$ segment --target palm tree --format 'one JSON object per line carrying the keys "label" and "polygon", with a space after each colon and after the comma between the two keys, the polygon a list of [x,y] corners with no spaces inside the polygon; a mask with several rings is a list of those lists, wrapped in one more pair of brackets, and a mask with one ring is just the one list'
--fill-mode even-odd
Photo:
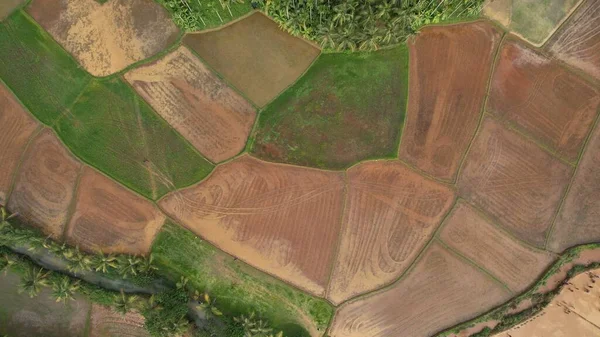
{"label": "palm tree", "polygon": [[92,269],[93,262],[91,257],[84,253],[80,251],[78,245],[77,247],[68,249],[64,252],[64,256],[68,261],[68,267],[67,265],[68,270],[75,273],[88,271]]}
{"label": "palm tree", "polygon": [[137,307],[138,303],[138,297],[135,295],[127,295],[121,290],[120,294],[114,297],[113,305],[116,311],[124,315],[129,311]]}
{"label": "palm tree", "polygon": [[106,255],[101,251],[92,258],[93,269],[97,272],[107,273],[111,269],[117,268],[117,259],[115,255],[111,253],[111,254]]}
{"label": "palm tree", "polygon": [[151,253],[146,257],[141,256],[137,258],[138,260],[137,268],[139,273],[150,273],[158,269],[154,264],[154,257]]}
{"label": "palm tree", "polygon": [[75,292],[79,289],[79,280],[73,282],[71,278],[65,275],[52,282],[52,295],[56,300],[56,302],[63,302],[66,304],[68,300],[73,300]]}
{"label": "palm tree", "polygon": [[14,217],[17,216],[17,213],[11,214],[10,215],[4,206],[0,206],[0,230],[1,230],[6,227],[11,226],[11,225],[8,220],[9,220]]}
{"label": "palm tree", "polygon": [[220,316],[224,315],[222,313],[215,305],[216,300],[211,300],[211,299],[208,293],[204,293],[204,302],[200,303],[197,307],[199,309],[203,311],[207,317],[214,316]]}
{"label": "palm tree", "polygon": [[19,286],[18,292],[21,293],[25,292],[32,298],[38,295],[42,289],[42,287],[48,286],[48,282],[47,277],[49,275],[49,271],[46,271],[42,268],[31,267],[23,277]]}
{"label": "palm tree", "polygon": [[126,278],[130,275],[137,275],[138,271],[138,266],[140,262],[135,256],[122,255],[117,258],[118,266],[118,271],[120,275],[124,278]]}
{"label": "palm tree", "polygon": [[17,260],[11,256],[7,255],[9,254],[4,254],[0,260],[0,271],[4,271],[5,275],[10,267],[16,264]]}

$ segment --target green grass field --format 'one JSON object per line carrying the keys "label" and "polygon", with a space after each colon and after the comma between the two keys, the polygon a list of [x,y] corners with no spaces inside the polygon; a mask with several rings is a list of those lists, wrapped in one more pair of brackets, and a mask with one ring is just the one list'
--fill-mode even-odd
{"label": "green grass field", "polygon": [[216,305],[227,316],[236,316],[253,312],[265,319],[277,330],[283,330],[286,337],[308,336],[306,324],[312,324],[323,333],[333,314],[333,308],[326,302],[303,293],[221,252],[192,233],[178,226],[167,223],[157,237],[152,248],[154,258],[162,273],[175,280],[182,275],[188,277],[191,285],[200,290],[209,292],[216,300]]}
{"label": "green grass field", "polygon": [[251,152],[261,158],[288,163],[333,169],[345,168],[361,160],[372,158],[395,157],[406,110],[408,83],[408,53],[406,45],[391,49],[368,53],[338,54],[322,54],[309,69],[306,74],[265,108],[260,114],[257,129],[249,147]]}
{"label": "green grass field", "polygon": [[39,28],[28,15],[21,11],[16,11],[8,19],[0,24],[0,78],[10,87],[29,110],[40,120],[44,123],[50,125],[57,120],[76,98],[92,77],[81,69],[71,56],[44,31]]}
{"label": "green grass field", "polygon": [[151,199],[157,199],[169,191],[190,185],[202,179],[211,172],[213,165],[206,160],[183,138],[162,119],[120,78],[105,80],[92,80],[68,114],[58,121],[56,129],[60,137],[76,155],[130,188]]}
{"label": "green grass field", "polygon": [[579,0],[527,0],[523,1],[515,1],[512,6],[512,14],[510,28],[523,36],[531,42],[535,44],[539,44],[543,42],[577,3]]}

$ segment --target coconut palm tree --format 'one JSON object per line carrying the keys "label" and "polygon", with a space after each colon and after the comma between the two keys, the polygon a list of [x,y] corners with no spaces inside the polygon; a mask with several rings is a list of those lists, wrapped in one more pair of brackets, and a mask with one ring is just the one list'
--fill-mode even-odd
{"label": "coconut palm tree", "polygon": [[117,269],[117,258],[113,253],[105,255],[101,250],[99,253],[92,258],[92,268],[97,272],[107,273],[111,269]]}
{"label": "coconut palm tree", "polygon": [[88,271],[92,269],[93,262],[91,257],[85,253],[81,252],[78,246],[74,248],[70,248],[64,251],[63,256],[69,261],[67,266],[68,270],[75,273]]}
{"label": "coconut palm tree", "polygon": [[52,283],[52,296],[55,298],[56,302],[62,302],[66,304],[69,300],[73,300],[75,292],[79,289],[79,285],[80,281],[78,280],[74,282],[69,276],[63,275],[61,278],[55,279]]}
{"label": "coconut palm tree", "polygon": [[7,254],[4,254],[0,259],[0,271],[4,271],[5,276],[9,268],[17,263],[17,259]]}
{"label": "coconut palm tree", "polygon": [[124,315],[129,311],[137,307],[138,303],[138,297],[135,295],[127,295],[121,290],[120,294],[114,296],[113,304],[115,311],[116,311]]}
{"label": "coconut palm tree", "polygon": [[222,313],[215,305],[216,300],[210,298],[209,294],[205,292],[203,299],[205,300],[197,306],[197,308],[203,311],[207,317],[214,316],[220,316],[224,315]]}
{"label": "coconut palm tree", "polygon": [[41,291],[43,287],[48,286],[48,282],[47,278],[50,272],[46,271],[42,268],[33,267],[28,270],[26,274],[22,277],[21,282],[19,285],[18,292],[21,293],[25,292],[32,298],[38,295]]}
{"label": "coconut palm tree", "polygon": [[126,278],[130,275],[138,275],[138,266],[140,262],[135,256],[122,255],[117,258],[118,271],[120,275],[124,278]]}

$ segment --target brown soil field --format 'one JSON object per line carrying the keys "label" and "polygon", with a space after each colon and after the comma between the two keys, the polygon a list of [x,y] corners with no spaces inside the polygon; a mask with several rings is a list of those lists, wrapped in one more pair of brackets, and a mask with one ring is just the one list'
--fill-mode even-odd
{"label": "brown soil field", "polygon": [[501,35],[493,26],[483,22],[438,27],[425,27],[409,45],[410,55],[410,82],[407,119],[400,146],[400,156],[427,173],[444,180],[453,180],[463,156],[477,128],[486,92],[486,87],[495,50]]}
{"label": "brown soil field", "polygon": [[26,0],[2,0],[0,3],[0,21],[4,20],[7,17],[21,4]]}
{"label": "brown soil field", "polygon": [[33,0],[28,9],[29,14],[61,44],[65,49],[71,53],[88,72],[95,76],[106,76],[119,71],[136,62],[149,57],[161,51],[177,40],[179,31],[164,8],[159,4],[151,0],[110,0],[103,4],[96,0]]}
{"label": "brown soil field", "polygon": [[600,162],[600,128],[597,127],[593,132],[583,156],[578,166],[574,179],[555,222],[554,227],[548,242],[548,248],[553,251],[560,252],[574,245],[585,243],[596,242],[600,240],[600,176],[598,173]]}
{"label": "brown soil field", "polygon": [[97,304],[93,304],[91,314],[89,337],[150,337],[149,333],[144,327],[144,317],[139,313],[131,311],[124,315],[116,312],[111,308],[103,306]]}
{"label": "brown soil field", "polygon": [[511,20],[512,0],[487,0],[482,11],[483,15],[491,19],[496,21],[507,28],[510,24]]}
{"label": "brown soil field", "polygon": [[515,293],[520,293],[530,286],[546,269],[554,260],[551,254],[530,248],[512,238],[504,232],[496,227],[471,207],[461,201],[451,214],[440,233],[440,239],[467,258],[479,265],[503,282]]}
{"label": "brown soil field", "polygon": [[39,125],[35,119],[24,109],[9,90],[0,82],[0,159],[0,193],[0,204],[5,204],[12,182],[15,170],[31,136]]}
{"label": "brown soil field", "polygon": [[547,47],[557,58],[573,66],[582,70],[600,80],[600,1],[589,0],[581,5],[565,25],[549,41]]}
{"label": "brown soil field", "polygon": [[213,68],[257,105],[261,107],[265,105],[296,80],[310,65],[320,52],[317,48],[299,38],[291,36],[279,28],[278,24],[261,13],[257,12],[245,18],[221,29],[204,33],[185,35],[184,42],[194,50]]}
{"label": "brown soil field", "polygon": [[185,47],[180,48],[155,62],[135,69],[127,73],[125,77],[142,97],[172,126],[178,131],[204,155],[213,162],[218,162],[231,158],[243,150],[254,121],[256,113],[252,105],[215,75]]}
{"label": "brown soil field", "polygon": [[223,250],[260,269],[277,276],[313,294],[323,295],[329,274],[340,229],[340,221],[344,192],[343,174],[264,162],[245,155],[216,168],[206,180],[192,187],[169,194],[158,203],[168,214],[193,232],[203,237]]}
{"label": "brown soil field", "polygon": [[332,302],[337,304],[361,293],[376,289],[391,282],[403,273],[430,239],[453,203],[454,193],[449,187],[425,178],[409,169],[402,163],[395,161],[375,161],[360,164],[348,170],[348,194],[342,224],[341,242],[337,259],[329,288],[328,297]]}
{"label": "brown soil field", "polygon": [[75,159],[70,154],[58,139],[51,129],[44,129],[32,142],[26,156],[19,169],[14,188],[9,199],[8,208],[12,212],[17,212],[28,223],[39,228],[46,234],[58,240],[62,239],[64,229],[67,219],[68,210],[73,198],[77,178],[82,165]]}
{"label": "brown soil field", "polygon": [[521,239],[537,246],[544,246],[545,236],[571,176],[572,168],[561,162],[521,135],[509,130],[493,119],[486,118],[478,135],[475,139],[458,181],[459,195],[470,201],[491,216],[493,221],[505,227]]}
{"label": "brown soil field", "polygon": [[598,282],[600,275],[600,269],[580,274],[571,279],[561,291],[541,313],[509,330],[495,335],[494,337],[561,337],[565,336],[592,337],[600,336],[600,282]]}
{"label": "brown soil field", "polygon": [[152,240],[164,222],[165,217],[152,203],[128,190],[91,168],[84,167],[78,188],[76,206],[66,232],[66,237],[71,243],[89,251],[101,250],[106,253],[113,253],[144,254],[149,251]]}
{"label": "brown soil field", "polygon": [[382,337],[395,336],[428,337],[444,329],[474,317],[502,303],[510,297],[509,292],[503,287],[473,266],[443,247],[439,243],[434,242],[409,274],[392,288],[368,297],[344,304],[338,309],[330,331],[330,337]]}
{"label": "brown soil field", "polygon": [[500,60],[495,69],[487,110],[513,122],[545,143],[550,144],[552,149],[570,161],[576,161],[585,139],[588,135],[600,105],[600,95],[597,89],[573,74],[567,71],[559,64],[511,40],[504,45],[500,53]]}

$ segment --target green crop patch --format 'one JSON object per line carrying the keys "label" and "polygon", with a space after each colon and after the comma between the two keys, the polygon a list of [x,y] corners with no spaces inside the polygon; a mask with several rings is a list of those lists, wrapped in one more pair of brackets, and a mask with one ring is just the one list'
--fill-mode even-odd
{"label": "green crop patch", "polygon": [[512,15],[509,28],[515,31],[536,45],[542,44],[553,32],[559,25],[562,20],[566,18],[579,2],[579,0],[528,0],[524,1],[515,1],[509,11]]}
{"label": "green crop patch", "polygon": [[175,23],[184,30],[189,31],[198,31],[218,27],[236,19],[250,12],[252,9],[251,1],[231,1],[209,0],[158,0],[171,14]]}
{"label": "green crop patch", "polygon": [[295,337],[310,336],[309,331],[318,331],[323,334],[333,314],[333,308],[325,301],[308,295],[225,254],[192,233],[174,224],[167,223],[157,237],[152,248],[152,253],[160,272],[178,281],[180,276],[187,277],[191,286],[200,291],[207,291],[216,301],[216,306],[228,317],[253,313],[266,320],[275,331],[283,331],[285,336]]}
{"label": "green crop patch", "polygon": [[372,158],[395,157],[406,110],[408,83],[408,52],[405,44],[395,48],[374,52],[346,54],[324,54],[319,57],[305,75],[277,98],[260,113],[259,121],[250,150],[260,158],[275,161],[323,168],[336,169],[346,168],[359,161]]}
{"label": "green crop patch", "polygon": [[172,190],[190,185],[202,179],[211,172],[213,165],[205,159],[183,138],[162,119],[124,82],[119,77],[107,80],[92,80],[67,114],[58,121],[56,128],[58,134],[77,156],[130,188],[151,199],[156,199]]}
{"label": "green crop patch", "polygon": [[29,110],[42,122],[51,125],[72,103],[90,80],[91,76],[81,69],[71,56],[44,31],[26,14],[22,11],[17,11],[6,20],[0,24],[0,78],[10,87]]}

